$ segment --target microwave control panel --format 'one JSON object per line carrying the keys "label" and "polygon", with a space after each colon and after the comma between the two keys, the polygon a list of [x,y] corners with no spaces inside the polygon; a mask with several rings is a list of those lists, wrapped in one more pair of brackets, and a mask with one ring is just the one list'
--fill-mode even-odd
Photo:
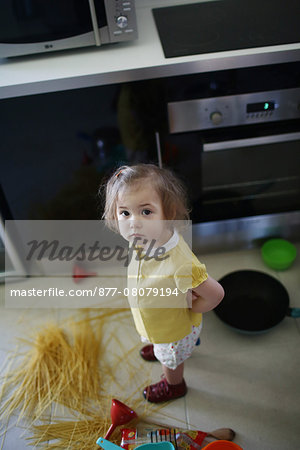
{"label": "microwave control panel", "polygon": [[137,38],[137,26],[135,4],[135,0],[105,0],[105,7],[108,29],[110,37],[110,42],[118,42],[124,40],[131,40]]}
{"label": "microwave control panel", "polygon": [[296,119],[300,118],[300,88],[282,90],[218,97],[172,102],[168,103],[168,111],[169,127],[170,133],[176,133],[189,131],[202,130],[220,127],[227,127],[284,120]]}

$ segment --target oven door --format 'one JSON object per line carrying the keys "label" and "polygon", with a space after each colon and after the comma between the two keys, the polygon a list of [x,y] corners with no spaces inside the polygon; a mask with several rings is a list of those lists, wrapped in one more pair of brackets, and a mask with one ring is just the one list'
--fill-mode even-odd
{"label": "oven door", "polygon": [[300,131],[294,130],[286,133],[279,125],[273,126],[273,131],[270,135],[268,130],[254,137],[252,133],[246,137],[233,139],[217,140],[203,137],[201,170],[202,174],[202,193],[200,205],[201,216],[206,220],[228,219],[232,218],[291,211],[299,209],[300,203]]}
{"label": "oven door", "polygon": [[204,222],[292,211],[300,209],[300,121],[287,121],[280,123],[257,124],[249,127],[232,127],[173,134],[169,134],[164,141],[162,160],[181,176],[188,187],[189,194],[192,204],[192,218],[194,222]]}

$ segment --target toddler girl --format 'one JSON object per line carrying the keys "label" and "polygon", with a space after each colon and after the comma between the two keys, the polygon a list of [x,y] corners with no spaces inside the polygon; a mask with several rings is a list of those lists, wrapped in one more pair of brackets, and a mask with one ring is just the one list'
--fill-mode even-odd
{"label": "toddler girl", "polygon": [[215,308],[221,301],[224,295],[223,287],[207,274],[205,265],[199,262],[175,227],[176,221],[189,219],[185,191],[181,183],[170,171],[151,164],[139,164],[132,166],[122,166],[112,175],[106,186],[106,200],[104,216],[109,227],[123,236],[133,248],[137,257],[131,258],[128,268],[128,298],[136,328],[143,341],[152,343],[142,349],[141,354],[145,360],[160,360],[163,370],[163,378],[158,383],[145,387],[143,394],[148,401],[157,403],[177,398],[186,395],[187,387],[183,377],[184,361],[190,356],[197,341],[202,327],[202,314]]}

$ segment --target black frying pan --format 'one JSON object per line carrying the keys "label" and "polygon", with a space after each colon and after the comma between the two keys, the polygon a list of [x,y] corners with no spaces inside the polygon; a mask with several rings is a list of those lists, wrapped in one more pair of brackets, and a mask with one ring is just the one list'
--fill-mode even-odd
{"label": "black frying pan", "polygon": [[300,308],[289,308],[289,296],[284,286],[276,279],[262,272],[247,270],[243,270],[230,273],[219,280],[224,289],[225,293],[224,299],[214,310],[218,317],[228,325],[238,331],[245,333],[259,333],[267,331],[281,322],[287,314],[296,318],[300,316]]}

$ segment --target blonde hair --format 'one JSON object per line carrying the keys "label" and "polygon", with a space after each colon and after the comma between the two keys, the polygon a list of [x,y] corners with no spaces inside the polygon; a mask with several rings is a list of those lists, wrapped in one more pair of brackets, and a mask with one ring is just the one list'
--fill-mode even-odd
{"label": "blonde hair", "polygon": [[[139,164],[131,166],[124,165],[118,168],[112,175],[105,186],[105,203],[104,212],[102,218],[106,219],[107,225],[111,230],[118,232],[117,221],[117,207],[118,194],[121,189],[142,181],[149,180],[160,197],[162,204],[165,220],[189,220],[189,211],[187,203],[187,197],[185,188],[181,181],[169,170],[164,168],[160,168],[153,164]],[[101,186],[99,192],[101,194]]]}

